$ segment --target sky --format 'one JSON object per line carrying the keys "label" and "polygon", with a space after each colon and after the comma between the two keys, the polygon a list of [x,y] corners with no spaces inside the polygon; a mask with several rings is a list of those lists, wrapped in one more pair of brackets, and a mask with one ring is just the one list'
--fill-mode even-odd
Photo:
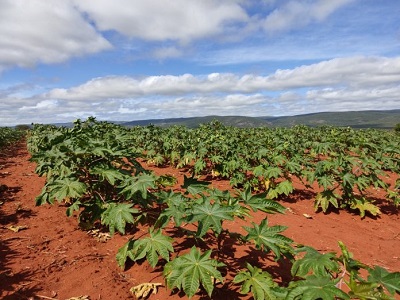
{"label": "sky", "polygon": [[375,110],[400,109],[400,0],[150,0],[0,0],[0,126],[11,126],[19,124],[68,122],[93,116],[99,120],[124,121],[215,115],[270,116],[283,116],[332,111]]}

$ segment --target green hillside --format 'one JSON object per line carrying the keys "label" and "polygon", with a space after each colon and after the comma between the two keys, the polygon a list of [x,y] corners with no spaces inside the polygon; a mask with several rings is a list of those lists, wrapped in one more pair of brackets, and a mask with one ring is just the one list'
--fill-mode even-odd
{"label": "green hillside", "polygon": [[397,110],[375,111],[328,112],[316,113],[292,116],[274,117],[256,117],[234,116],[213,116],[182,118],[160,119],[143,120],[127,122],[123,122],[122,125],[129,126],[145,126],[151,124],[163,127],[175,125],[182,125],[191,128],[197,127],[201,124],[208,123],[216,119],[225,125],[237,127],[260,127],[264,126],[273,127],[290,127],[295,125],[320,126],[328,125],[335,126],[347,126],[355,128],[375,128],[390,129],[394,128],[396,124],[400,123],[400,109]]}
{"label": "green hillside", "polygon": [[273,118],[269,117],[261,118],[274,126],[282,126],[286,127],[301,124],[311,126],[321,126],[325,125],[340,126],[347,126],[355,128],[380,128],[389,129],[394,127],[398,123],[400,123],[400,110],[389,110],[387,111],[361,111],[339,112],[328,112],[291,116],[279,117]]}

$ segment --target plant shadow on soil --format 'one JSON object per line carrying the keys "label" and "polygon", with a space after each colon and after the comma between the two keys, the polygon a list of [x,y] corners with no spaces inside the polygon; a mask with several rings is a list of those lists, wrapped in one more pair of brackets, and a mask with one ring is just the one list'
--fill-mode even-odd
{"label": "plant shadow on soil", "polygon": [[[19,258],[22,254],[12,249],[11,245],[14,240],[18,241],[19,237],[11,237],[7,239],[0,239],[0,293],[6,293],[2,299],[5,300],[14,300],[27,299],[41,290],[34,287],[30,287],[31,278],[34,277],[34,273],[28,269],[15,273],[13,271],[9,266],[9,262],[19,260]],[[15,209],[5,212],[0,205],[0,225],[7,229],[7,225],[17,224],[19,220],[35,216],[32,210],[24,208],[19,202],[15,202]],[[21,191],[22,187],[10,187],[3,184],[0,190],[0,198],[3,203],[10,203],[14,202],[15,195]],[[8,174],[1,174],[2,179],[10,175]]]}
{"label": "plant shadow on soil", "polygon": [[8,261],[17,260],[21,254],[11,249],[10,243],[13,238],[5,240],[0,240],[0,292],[4,292],[7,294],[1,299],[6,300],[14,300],[27,299],[31,296],[36,294],[36,293],[41,290],[33,286],[30,287],[31,283],[31,279],[34,275],[34,273],[28,269],[17,273],[14,273],[8,265]]}
{"label": "plant shadow on soil", "polygon": [[[18,220],[33,217],[35,216],[31,209],[24,208],[19,202],[15,202],[15,210],[11,213],[6,214],[0,209],[0,225],[14,224],[18,223]],[[1,202],[7,203],[14,202],[14,195],[21,191],[23,189],[20,187],[7,187],[7,185],[1,193],[0,191]],[[3,188],[6,185],[2,185]]]}
{"label": "plant shadow on soil", "polygon": [[[203,251],[211,250],[213,258],[224,263],[226,267],[220,270],[223,276],[228,279],[224,283],[220,283],[216,285],[212,295],[212,299],[239,299],[249,296],[240,294],[240,286],[232,283],[233,276],[240,270],[245,269],[247,263],[248,263],[270,273],[277,283],[284,286],[293,279],[291,273],[292,262],[283,255],[279,261],[275,261],[275,257],[272,253],[259,250],[250,245],[241,244],[239,240],[239,234],[222,232],[223,235],[219,249],[217,249],[218,242],[216,237],[209,233],[204,236],[202,240],[191,237],[187,238],[187,233],[177,228],[167,230],[170,236],[179,241],[178,244],[174,247],[176,255],[181,255],[189,251],[191,247],[195,246],[199,248]],[[198,294],[201,300],[210,299],[206,293],[202,291],[203,294]],[[184,297],[184,292],[172,292],[172,294],[176,294],[180,297]],[[153,271],[162,272],[162,268],[158,268]],[[211,244],[215,247],[210,247]]]}

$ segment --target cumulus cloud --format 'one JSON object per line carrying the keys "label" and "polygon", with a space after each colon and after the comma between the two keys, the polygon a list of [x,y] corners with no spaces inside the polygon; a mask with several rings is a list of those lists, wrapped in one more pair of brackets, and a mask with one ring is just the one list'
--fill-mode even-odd
{"label": "cumulus cloud", "polygon": [[234,22],[245,22],[248,17],[244,9],[239,5],[238,1],[226,0],[215,1],[209,0],[202,1],[192,0],[175,0],[167,3],[162,0],[139,0],[135,1],[125,0],[115,0],[111,2],[107,0],[87,1],[74,0],[75,4],[79,9],[88,14],[89,18],[94,21],[97,27],[102,31],[113,30],[118,32],[128,37],[154,41],[177,40],[185,43],[203,37],[220,34]]}
{"label": "cumulus cloud", "polygon": [[304,26],[314,22],[321,22],[338,9],[354,1],[355,0],[314,0],[310,1],[302,0],[288,1],[285,5],[277,8],[265,18],[263,26],[267,32],[273,32],[289,30],[297,28],[300,26]]}
{"label": "cumulus cloud", "polygon": [[386,109],[399,109],[398,96],[400,92],[400,57],[389,58],[385,57],[360,57],[362,56],[328,60],[291,69],[280,70],[265,76],[251,74],[239,75],[231,73],[213,73],[201,76],[192,74],[156,76],[137,78],[125,76],[112,76],[95,78],[81,85],[65,89],[53,89],[48,92],[25,98],[14,94],[12,87],[3,89],[4,98],[0,103],[0,118],[5,126],[12,122],[9,114],[17,114],[18,123],[29,122],[67,122],[77,118],[85,118],[89,116],[95,116],[101,119],[116,120],[123,120],[198,116],[215,114],[256,116],[298,114],[326,111],[366,110],[379,108]]}
{"label": "cumulus cloud", "polygon": [[239,76],[232,73],[214,73],[204,76],[195,76],[191,74],[186,74],[178,76],[169,75],[159,76],[150,76],[139,80],[128,76],[115,76],[95,78],[81,85],[67,89],[54,89],[42,96],[46,98],[74,100],[82,100],[86,99],[101,100],[112,98],[119,99],[153,95],[173,95],[177,96],[195,93],[253,93],[263,91],[277,91],[289,89],[304,88],[323,86],[346,86],[350,88],[367,88],[371,86],[396,85],[400,82],[400,57],[391,58],[379,57],[353,57],[349,58],[339,58],[308,65],[301,66],[293,69],[278,70],[273,74],[265,76],[250,74]]}
{"label": "cumulus cloud", "polygon": [[111,44],[99,34],[94,29],[71,4],[69,1],[48,0],[44,1],[40,0],[32,0],[28,1],[20,0],[4,0],[0,2],[0,71],[13,66],[30,67],[40,63],[56,63],[63,62],[73,57],[99,52],[111,48]]}

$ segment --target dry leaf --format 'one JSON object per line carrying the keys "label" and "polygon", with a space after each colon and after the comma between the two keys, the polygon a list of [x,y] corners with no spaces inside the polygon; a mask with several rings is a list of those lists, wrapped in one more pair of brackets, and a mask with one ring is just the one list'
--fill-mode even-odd
{"label": "dry leaf", "polygon": [[141,284],[140,284],[131,288],[130,291],[136,298],[137,299],[145,299],[150,293],[155,294],[157,293],[157,290],[158,286],[162,286],[162,284],[160,283],[143,283]]}
{"label": "dry leaf", "polygon": [[108,241],[111,237],[109,233],[100,232],[100,230],[98,229],[92,229],[94,230],[89,230],[87,233],[92,236],[99,242],[103,242],[103,243]]}
{"label": "dry leaf", "polygon": [[313,217],[311,215],[304,213],[303,216],[308,219],[313,219]]}
{"label": "dry leaf", "polygon": [[9,226],[6,228],[12,231],[17,233],[18,232],[21,230],[27,229],[29,227],[24,225],[20,226],[12,225],[10,226]]}
{"label": "dry leaf", "polygon": [[74,297],[66,299],[67,300],[90,300],[89,296],[85,295],[82,296]]}

